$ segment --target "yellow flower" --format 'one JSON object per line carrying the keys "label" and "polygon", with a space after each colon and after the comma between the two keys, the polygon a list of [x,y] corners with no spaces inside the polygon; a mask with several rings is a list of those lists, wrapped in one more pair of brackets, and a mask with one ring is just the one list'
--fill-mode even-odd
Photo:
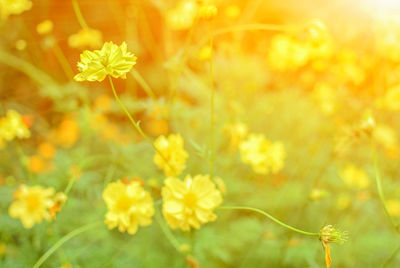
{"label": "yellow flower", "polygon": [[56,150],[52,144],[47,142],[42,142],[38,147],[38,153],[44,158],[49,160],[53,158],[56,152]]}
{"label": "yellow flower", "polygon": [[126,78],[126,73],[129,72],[136,63],[137,57],[132,53],[127,51],[127,46],[124,41],[120,46],[116,45],[111,42],[105,42],[101,50],[96,50],[92,51],[86,50],[80,56],[81,60],[78,64],[79,73],[73,78],[77,81],[102,81],[109,75],[115,78]]}
{"label": "yellow flower", "polygon": [[198,13],[199,11],[199,18],[208,20],[213,18],[217,15],[218,11],[217,7],[211,4],[208,4],[200,6]]}
{"label": "yellow flower", "polygon": [[83,48],[87,47],[95,49],[101,47],[102,43],[103,43],[102,38],[102,34],[100,31],[93,29],[87,28],[89,29],[83,29],[78,32],[78,33],[71,35],[68,39],[68,43],[70,47],[75,48]]}
{"label": "yellow flower", "polygon": [[37,34],[43,35],[51,33],[53,29],[53,22],[50,20],[45,20],[37,25],[36,30],[39,33]]}
{"label": "yellow flower", "polygon": [[279,142],[275,142],[273,143],[266,139],[264,135],[260,134],[250,134],[248,138],[240,144],[240,152],[242,161],[247,164],[251,165],[253,169],[256,173],[265,175],[269,173],[274,174],[278,173],[284,166],[284,161],[286,157],[286,154],[283,143]]}
{"label": "yellow flower", "polygon": [[386,201],[386,206],[389,214],[394,217],[400,217],[400,201],[396,199],[391,199]]}
{"label": "yellow flower", "polygon": [[162,190],[163,206],[163,215],[170,227],[174,229],[179,228],[186,231],[190,230],[192,228],[199,229],[202,224],[213,221],[218,217],[212,211],[222,203],[222,198],[221,193],[210,179],[208,175],[197,175],[192,178],[189,174],[183,181],[176,178],[169,177],[165,181],[165,185]]}
{"label": "yellow flower", "polygon": [[192,0],[181,0],[175,8],[168,10],[166,14],[166,20],[167,24],[171,29],[176,30],[182,30],[190,28],[193,24],[195,19],[198,8],[196,1]]}
{"label": "yellow flower", "polygon": [[14,139],[15,138],[23,139],[24,138],[29,138],[31,134],[22,117],[19,113],[14,110],[8,110],[6,115],[7,116],[0,118],[0,148],[4,143],[6,141],[10,141]]}
{"label": "yellow flower", "polygon": [[54,188],[44,188],[40,186],[36,186],[30,187],[25,185],[21,185],[14,195],[15,200],[12,203],[9,208],[9,213],[11,217],[15,218],[19,218],[22,222],[23,226],[28,229],[32,227],[35,223],[39,223],[44,220],[42,219],[49,220],[52,219],[48,210],[53,206],[54,202],[52,198],[54,194]]}
{"label": "yellow flower", "polygon": [[80,130],[78,125],[77,122],[72,119],[64,119],[57,128],[53,130],[52,134],[54,141],[56,144],[65,148],[68,148],[75,144],[80,135]]}
{"label": "yellow flower", "polygon": [[27,42],[23,39],[20,39],[16,41],[15,44],[15,48],[20,51],[21,51],[25,50],[27,46]]}
{"label": "yellow flower", "polygon": [[327,115],[330,115],[334,113],[336,109],[336,95],[332,87],[325,83],[319,83],[314,86],[313,94],[312,92],[313,97],[319,106],[322,112]]}
{"label": "yellow flower", "polygon": [[186,161],[188,154],[184,148],[184,143],[183,139],[180,134],[172,134],[167,137],[161,136],[156,139],[154,143],[155,147],[159,150],[162,156],[157,152],[155,154],[153,159],[155,164],[164,171],[167,176],[176,176],[182,173],[186,166]]}
{"label": "yellow flower", "polygon": [[153,200],[150,194],[144,190],[139,181],[132,181],[126,184],[125,184],[119,180],[109,184],[103,192],[103,198],[107,206],[108,210],[105,216],[105,222],[109,229],[117,227],[120,232],[124,232],[126,231],[130,234],[134,234],[137,232],[138,226],[149,226],[152,222],[152,217],[154,214],[154,207]]}
{"label": "yellow flower", "polygon": [[45,170],[47,166],[45,161],[43,160],[41,156],[35,155],[31,156],[30,156],[28,160],[28,169],[33,173],[37,174],[41,173]]}
{"label": "yellow flower", "polygon": [[32,2],[29,0],[0,0],[0,9],[1,19],[3,19],[3,20],[7,19],[9,15],[13,15],[14,14],[16,15],[28,10],[32,8]]}
{"label": "yellow flower", "polygon": [[368,188],[370,181],[369,177],[367,175],[364,170],[358,168],[351,164],[348,164],[340,173],[340,175],[344,182],[350,187],[352,187],[361,190]]}
{"label": "yellow flower", "polygon": [[271,45],[268,56],[268,61],[271,68],[280,71],[290,70],[294,70],[307,64],[308,60],[309,62],[310,54],[309,48],[306,43],[302,43],[287,35],[280,34],[273,37],[271,41]]}
{"label": "yellow flower", "polygon": [[246,124],[240,122],[236,122],[238,123],[229,124],[224,127],[224,134],[229,137],[230,141],[230,148],[231,150],[235,150],[243,140],[246,136],[248,132],[248,128]]}
{"label": "yellow flower", "polygon": [[398,139],[395,130],[390,127],[386,125],[377,125],[375,129],[374,128],[373,136],[375,140],[387,150],[390,151],[392,150],[396,150],[398,146]]}

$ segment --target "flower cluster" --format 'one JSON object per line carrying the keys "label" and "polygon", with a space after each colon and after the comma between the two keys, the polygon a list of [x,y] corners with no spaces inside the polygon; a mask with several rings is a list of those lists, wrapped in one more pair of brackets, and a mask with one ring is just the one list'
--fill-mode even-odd
{"label": "flower cluster", "polygon": [[154,156],[154,163],[161,169],[162,169],[167,176],[176,176],[182,173],[186,166],[186,159],[188,158],[188,154],[184,148],[184,143],[183,139],[180,134],[172,134],[167,137],[161,136],[156,139],[154,143],[155,146],[159,152],[156,152]]}
{"label": "flower cluster", "polygon": [[117,227],[120,232],[124,232],[126,231],[130,234],[135,234],[137,231],[139,226],[147,226],[151,224],[154,213],[154,206],[152,197],[142,186],[139,181],[136,180],[124,183],[120,180],[109,184],[103,191],[103,198],[107,206],[108,210],[105,217],[105,222],[109,229]]}
{"label": "flower cluster", "polygon": [[270,173],[275,174],[279,172],[284,166],[284,161],[286,157],[286,152],[283,143],[279,142],[272,142],[266,139],[264,135],[260,134],[250,134],[248,138],[240,144],[240,153],[242,161],[247,164],[251,165],[253,169],[256,173],[265,175]]}
{"label": "flower cluster", "polygon": [[21,115],[17,111],[13,110],[8,110],[6,116],[0,118],[0,148],[4,146],[6,141],[11,141],[16,138],[22,139],[25,138],[29,138],[31,134],[28,128],[27,123]]}
{"label": "flower cluster", "polygon": [[178,228],[187,231],[192,228],[199,229],[202,224],[213,221],[218,217],[213,212],[215,208],[219,206],[222,202],[222,197],[221,193],[210,179],[208,175],[198,175],[193,177],[188,174],[183,181],[179,179],[171,177],[165,180],[165,185],[162,189],[163,207],[162,209],[164,217],[171,228],[176,229]]}
{"label": "flower cluster", "polygon": [[109,75],[115,78],[126,78],[126,73],[128,73],[136,63],[136,56],[132,53],[127,51],[127,44],[124,42],[119,46],[111,42],[106,42],[100,50],[89,51],[89,50],[84,51],[80,56],[81,61],[77,63],[80,73],[73,78],[77,81],[102,81]]}

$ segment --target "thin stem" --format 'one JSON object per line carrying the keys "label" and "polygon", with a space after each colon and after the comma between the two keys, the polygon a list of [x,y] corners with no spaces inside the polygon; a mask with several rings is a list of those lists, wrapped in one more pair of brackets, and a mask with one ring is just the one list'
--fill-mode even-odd
{"label": "thin stem", "polygon": [[68,184],[64,192],[66,196],[67,195],[68,195],[70,191],[71,190],[73,185],[78,178],[79,176],[79,174],[76,175],[72,178],[70,179]]}
{"label": "thin stem", "polygon": [[180,253],[182,253],[180,248],[180,244],[179,242],[168,227],[165,224],[160,216],[158,212],[157,212],[155,216],[155,218],[158,224],[160,225],[161,229],[173,247]]}
{"label": "thin stem", "polygon": [[149,142],[154,149],[162,158],[165,162],[171,169],[171,170],[175,170],[174,169],[169,163],[165,157],[158,149],[154,144],[152,140],[145,134],[139,125],[132,117],[125,106],[124,105],[121,101],[117,94],[111,77],[109,75],[109,81],[115,98],[135,128],[145,140]]}
{"label": "thin stem", "polygon": [[67,78],[71,79],[74,75],[71,67],[67,59],[62,50],[56,42],[53,48],[53,51],[63,70]]}
{"label": "thin stem", "polygon": [[211,21],[210,24],[210,47],[211,51],[210,60],[210,67],[209,65],[210,71],[209,75],[210,77],[210,83],[211,93],[210,102],[211,100],[210,109],[210,152],[211,150],[210,157],[210,179],[212,179],[214,174],[215,154],[214,136],[215,128],[215,117],[214,113],[215,113],[214,109],[215,103],[214,105],[215,89],[214,83],[213,64],[213,21]]}
{"label": "thin stem", "polygon": [[268,213],[262,210],[256,208],[240,206],[223,206],[218,208],[218,209],[222,209],[229,210],[227,209],[234,210],[244,210],[253,211],[261,214],[267,217],[276,223],[286,228],[299,233],[306,235],[315,236],[319,236],[319,233],[313,233],[304,231],[291,226],[284,223],[274,217]]}
{"label": "thin stem", "polygon": [[383,207],[385,213],[389,219],[391,223],[391,224],[396,231],[397,232],[399,232],[397,225],[395,221],[392,217],[388,211],[386,204],[384,193],[383,191],[381,177],[379,169],[378,164],[377,156],[375,146],[373,140],[371,140],[371,148],[374,165],[375,176],[378,194]]}
{"label": "thin stem", "polygon": [[89,28],[82,14],[78,3],[77,0],[72,0],[73,9],[76,16],[80,25],[83,29],[89,29]]}
{"label": "thin stem", "polygon": [[96,223],[91,223],[83,226],[72,231],[64,236],[59,240],[49,249],[45,252],[42,256],[33,266],[33,268],[39,268],[53,253],[65,243],[74,237],[84,232],[100,225],[103,222],[94,222]]}
{"label": "thin stem", "polygon": [[138,71],[137,71],[134,67],[130,73],[140,85],[146,93],[154,102],[157,100],[155,95],[152,89],[151,88]]}

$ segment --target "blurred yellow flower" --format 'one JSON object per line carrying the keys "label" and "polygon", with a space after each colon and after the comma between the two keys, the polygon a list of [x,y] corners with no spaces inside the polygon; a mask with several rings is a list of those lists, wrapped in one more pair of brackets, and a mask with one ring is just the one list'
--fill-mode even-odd
{"label": "blurred yellow flower", "polygon": [[346,194],[343,194],[339,195],[336,201],[336,208],[340,210],[342,210],[346,209],[350,206],[351,202],[351,201],[350,197]]}
{"label": "blurred yellow flower", "polygon": [[306,44],[302,43],[287,35],[282,34],[278,34],[271,39],[271,43],[268,55],[268,62],[271,68],[275,70],[281,71],[290,70],[295,70],[300,67],[306,65],[309,60],[310,53],[309,48]]}
{"label": "blurred yellow flower", "polygon": [[47,142],[42,142],[38,147],[38,153],[44,158],[49,160],[53,158],[56,152],[56,150],[54,146],[51,143]]}
{"label": "blurred yellow flower", "polygon": [[0,0],[0,9],[1,19],[5,20],[6,19],[7,19],[9,15],[17,15],[22,13],[32,8],[32,2],[29,0]]}
{"label": "blurred yellow flower", "polygon": [[330,115],[334,113],[336,109],[336,100],[337,98],[335,92],[330,85],[329,85],[325,83],[319,83],[314,86],[314,87],[312,95],[319,107],[322,112],[327,115]]}
{"label": "blurred yellow flower", "polygon": [[32,155],[34,156],[30,156],[28,160],[28,168],[32,173],[37,174],[42,173],[46,168],[46,163],[41,156],[37,155]]}
{"label": "blurred yellow flower", "polygon": [[184,148],[184,143],[183,139],[180,134],[171,134],[167,137],[161,136],[156,139],[154,143],[155,147],[159,150],[162,156],[157,152],[155,154],[153,159],[155,164],[161,169],[162,169],[167,176],[176,176],[182,173],[182,172],[186,167],[186,159],[188,158],[188,154]]}
{"label": "blurred yellow flower", "polygon": [[207,45],[205,46],[204,46],[200,49],[198,53],[197,58],[198,59],[202,61],[210,60],[212,55],[212,50],[211,46]]}
{"label": "blurred yellow flower", "polygon": [[396,133],[394,129],[386,125],[377,125],[375,129],[374,128],[373,136],[374,138],[377,142],[379,144],[389,152],[393,152],[397,151],[399,146],[398,141],[398,139]]}
{"label": "blurred yellow flower", "polygon": [[394,217],[400,217],[400,201],[396,199],[391,199],[386,201],[386,206],[389,214]]}
{"label": "blurred yellow flower", "polygon": [[22,51],[26,49],[27,45],[27,44],[26,40],[22,39],[20,39],[16,41],[15,44],[15,48],[20,51]]}
{"label": "blurred yellow flower", "polygon": [[388,89],[384,97],[376,100],[376,103],[379,108],[385,108],[392,111],[400,111],[400,85],[396,85]]}
{"label": "blurred yellow flower", "polygon": [[309,196],[309,197],[311,200],[315,200],[316,201],[326,197],[329,195],[329,191],[328,193],[327,191],[323,189],[313,188],[310,193]]}
{"label": "blurred yellow flower", "polygon": [[141,185],[139,181],[131,181],[125,185],[120,179],[118,181],[110,183],[104,190],[102,195],[108,210],[105,216],[105,223],[108,227],[110,229],[117,227],[120,232],[127,232],[132,235],[136,233],[138,229],[138,226],[149,226],[152,222],[152,217],[154,214],[154,206],[152,197]]}
{"label": "blurred yellow flower", "polygon": [[86,50],[80,56],[81,60],[78,64],[79,73],[73,78],[77,81],[102,81],[109,75],[115,78],[126,78],[126,73],[129,72],[136,63],[137,57],[132,53],[127,51],[127,46],[124,41],[120,46],[116,45],[111,42],[105,42],[101,50],[96,50],[92,51]]}
{"label": "blurred yellow flower", "polygon": [[25,138],[29,138],[31,134],[26,124],[23,119],[23,118],[17,111],[13,110],[8,110],[6,116],[0,118],[0,148],[3,146],[6,141],[10,141],[16,138],[22,139]]}
{"label": "blurred yellow flower", "polygon": [[54,142],[58,145],[65,148],[68,148],[75,144],[80,135],[80,130],[78,125],[76,121],[72,119],[64,119],[60,124],[53,132],[52,134],[54,139]]}
{"label": "blurred yellow flower", "polygon": [[232,150],[236,150],[241,142],[244,140],[248,133],[248,128],[246,124],[239,122],[235,123],[225,125],[223,131],[225,135],[229,138],[230,148]]}
{"label": "blurred yellow flower", "polygon": [[240,153],[242,161],[246,164],[251,165],[253,169],[256,173],[265,175],[270,173],[275,174],[279,172],[284,166],[284,161],[286,157],[286,154],[283,143],[279,142],[275,142],[273,143],[266,139],[263,134],[250,134],[248,138],[240,144]]}
{"label": "blurred yellow flower", "polygon": [[211,4],[205,4],[201,6],[200,5],[198,12],[199,18],[207,20],[214,18],[217,15],[218,11],[217,7]]}
{"label": "blurred yellow flower", "polygon": [[53,22],[50,20],[45,20],[37,25],[36,28],[37,33],[41,35],[45,35],[51,33],[53,29]]}
{"label": "blurred yellow flower", "polygon": [[50,214],[48,210],[52,206],[54,202],[52,198],[54,194],[54,188],[44,188],[40,186],[35,186],[31,187],[26,185],[21,185],[14,195],[14,200],[9,208],[9,213],[11,217],[20,219],[24,227],[28,229],[32,227],[36,223],[40,223],[43,219],[50,220],[51,218]]}
{"label": "blurred yellow flower", "polygon": [[181,0],[175,8],[168,10],[166,14],[166,20],[167,24],[171,29],[176,30],[184,30],[190,28],[193,24],[196,17],[197,12],[198,8],[196,1],[192,0]]}
{"label": "blurred yellow flower", "polygon": [[212,211],[222,203],[222,198],[221,193],[210,179],[208,175],[197,175],[192,178],[189,174],[183,181],[176,178],[169,177],[165,181],[165,185],[162,189],[163,207],[163,214],[169,226],[173,229],[181,229],[188,232],[191,228],[199,229],[202,224],[213,221],[218,217]]}
{"label": "blurred yellow flower", "polygon": [[351,164],[348,164],[345,168],[340,171],[340,175],[347,186],[360,190],[362,190],[368,188],[370,184],[370,180],[365,171],[361,169],[360,169],[355,166]]}
{"label": "blurred yellow flower", "polygon": [[68,45],[73,48],[84,48],[88,47],[93,49],[100,48],[103,43],[103,39],[102,34],[100,31],[93,29],[88,28],[86,29],[81,29],[78,33],[71,35],[68,39]]}
{"label": "blurred yellow flower", "polygon": [[228,5],[224,10],[224,12],[225,16],[231,19],[236,19],[240,16],[241,12],[241,10],[239,6],[234,4],[230,4],[232,5]]}

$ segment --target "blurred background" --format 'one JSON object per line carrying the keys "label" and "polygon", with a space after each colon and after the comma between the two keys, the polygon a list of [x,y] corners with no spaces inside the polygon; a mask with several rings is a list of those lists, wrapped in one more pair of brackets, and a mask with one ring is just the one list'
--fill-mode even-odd
{"label": "blurred background", "polygon": [[[22,12],[10,13],[12,1],[0,0],[0,117],[5,119],[10,110],[17,111],[30,134],[9,138],[7,128],[0,129],[0,267],[32,267],[45,252],[67,233],[86,224],[103,220],[106,209],[101,193],[108,183],[124,178],[139,178],[155,200],[159,200],[165,176],[153,162],[154,150],[133,128],[117,103],[107,82],[75,82],[72,77],[78,73],[76,65],[85,49],[100,49],[105,41],[127,42],[128,50],[137,55],[137,63],[125,79],[114,80],[122,101],[150,138],[176,133],[182,134],[189,155],[183,175],[209,173],[210,106],[211,78],[215,86],[215,175],[221,178],[220,188],[224,195],[224,204],[249,206],[265,210],[284,222],[307,231],[318,232],[324,225],[331,224],[349,233],[348,241],[342,245],[331,245],[332,267],[400,267],[400,249],[398,221],[400,216],[400,156],[399,148],[400,113],[400,2],[387,0],[350,1],[346,0],[288,1],[102,0],[36,0]],[[186,247],[180,253],[172,247],[158,222],[140,229],[134,236],[101,226],[73,238],[57,250],[41,267],[325,267],[324,249],[318,239],[291,232],[260,215],[244,211],[219,210],[217,220],[191,232],[173,231],[174,236]],[[39,185],[63,191],[72,179],[76,180],[68,195],[68,199],[53,221],[44,221],[28,229],[8,213],[20,184]],[[254,133],[262,134],[269,142],[282,142],[285,156],[275,156],[283,167],[263,174],[247,161],[241,145]],[[219,12],[211,20],[198,17],[199,7],[206,4],[214,4]],[[376,175],[381,173],[383,198],[376,186]],[[85,27],[93,32],[81,32]],[[210,60],[213,73],[210,77]]]}

